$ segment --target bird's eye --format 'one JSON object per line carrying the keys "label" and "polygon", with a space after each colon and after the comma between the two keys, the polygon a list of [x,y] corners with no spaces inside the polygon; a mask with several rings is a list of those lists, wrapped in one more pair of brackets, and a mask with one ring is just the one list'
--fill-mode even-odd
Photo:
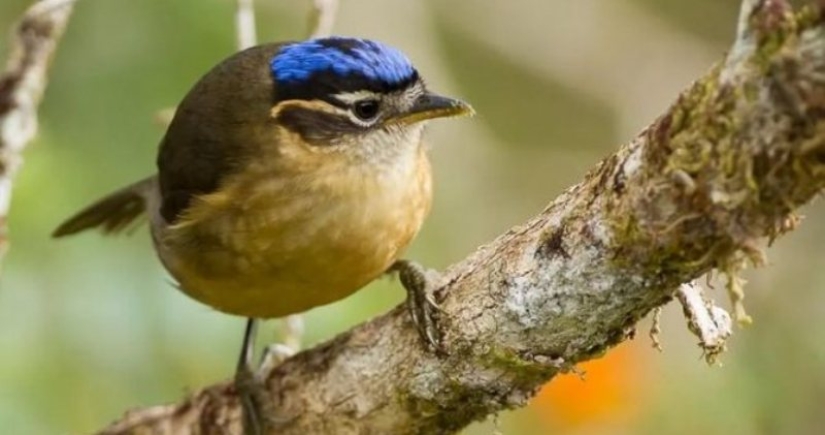
{"label": "bird's eye", "polygon": [[356,102],[353,107],[353,113],[360,119],[364,121],[369,121],[374,119],[378,114],[380,106],[379,102],[377,100],[373,100],[364,100]]}

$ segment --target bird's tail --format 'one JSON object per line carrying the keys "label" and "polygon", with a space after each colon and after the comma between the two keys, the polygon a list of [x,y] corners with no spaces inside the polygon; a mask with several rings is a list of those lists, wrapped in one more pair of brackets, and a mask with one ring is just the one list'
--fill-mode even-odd
{"label": "bird's tail", "polygon": [[82,210],[64,222],[52,233],[52,237],[61,237],[77,233],[92,228],[98,228],[105,234],[116,234],[128,227],[133,221],[146,211],[147,200],[156,182],[156,177],[149,177],[119,190],[101,199]]}

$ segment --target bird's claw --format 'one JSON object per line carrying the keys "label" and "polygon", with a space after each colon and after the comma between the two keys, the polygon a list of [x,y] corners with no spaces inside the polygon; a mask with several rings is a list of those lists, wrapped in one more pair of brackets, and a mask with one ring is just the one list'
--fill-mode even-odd
{"label": "bird's claw", "polygon": [[437,271],[426,269],[419,264],[408,260],[398,260],[390,270],[398,272],[399,279],[407,292],[406,304],[420,337],[427,348],[431,351],[438,353],[444,353],[441,341],[441,335],[437,321],[441,309],[433,298],[434,283],[438,282],[439,276]]}

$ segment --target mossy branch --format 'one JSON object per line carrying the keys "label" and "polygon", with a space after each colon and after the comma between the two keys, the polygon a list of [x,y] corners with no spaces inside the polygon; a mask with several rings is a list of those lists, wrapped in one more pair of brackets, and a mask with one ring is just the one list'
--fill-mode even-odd
{"label": "mossy branch", "polygon": [[[632,141],[589,172],[584,181],[559,196],[537,217],[512,229],[446,271],[436,295],[443,309],[441,321],[447,357],[425,352],[406,312],[401,307],[291,358],[264,374],[272,393],[271,416],[282,424],[279,434],[448,434],[497,411],[523,406],[541,385],[578,362],[598,357],[634,333],[634,325],[651,310],[669,301],[679,285],[717,268],[731,277],[730,294],[742,294],[736,275],[745,262],[762,263],[761,243],[793,228],[793,212],[825,188],[825,18],[814,6],[794,13],[783,0],[745,0],[736,41],[728,57],[682,94],[664,115]],[[180,403],[132,411],[102,432],[108,434],[145,433],[240,433],[238,401],[230,381],[195,392]]]}

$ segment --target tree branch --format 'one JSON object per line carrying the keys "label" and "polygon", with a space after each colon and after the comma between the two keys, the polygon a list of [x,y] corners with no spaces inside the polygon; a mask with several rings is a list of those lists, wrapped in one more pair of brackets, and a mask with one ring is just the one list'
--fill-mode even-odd
{"label": "tree branch", "polygon": [[724,353],[727,338],[732,334],[731,318],[727,311],[716,306],[704,293],[696,283],[688,283],[680,285],[675,296],[682,306],[688,325],[688,329],[699,338],[699,346],[703,350],[706,361],[710,364],[715,363],[719,354]]}
{"label": "tree branch", "polygon": [[236,13],[235,17],[236,39],[236,44],[239,51],[256,45],[256,41],[257,37],[255,21],[254,4],[254,0],[236,0]]}
{"label": "tree branch", "polygon": [[47,84],[47,73],[51,57],[56,49],[72,11],[75,0],[43,0],[33,4],[24,14],[16,26],[11,44],[11,49],[5,71],[0,77],[0,261],[7,249],[8,241],[7,219],[11,202],[13,179],[22,162],[22,153],[24,149],[37,133],[37,110]]}
{"label": "tree branch", "polygon": [[310,14],[309,21],[309,39],[331,36],[337,12],[338,6],[338,0],[313,0],[313,8]]}
{"label": "tree branch", "polygon": [[[512,229],[444,272],[436,297],[443,309],[440,321],[448,356],[440,357],[425,351],[405,310],[399,307],[312,349],[301,352],[265,374],[273,398],[271,416],[285,422],[278,434],[449,434],[496,411],[523,406],[542,384],[576,363],[601,356],[613,346],[633,335],[635,325],[647,312],[671,300],[678,287],[715,268],[731,278],[732,293],[740,293],[735,277],[746,261],[761,262],[760,242],[789,230],[790,214],[825,188],[825,20],[819,9],[809,8],[794,14],[783,0],[745,0],[736,42],[727,58],[682,94],[668,111],[632,141],[588,173],[584,180],[558,197],[540,215]],[[180,403],[132,411],[101,433],[240,433],[238,401],[230,381],[197,391]]]}

